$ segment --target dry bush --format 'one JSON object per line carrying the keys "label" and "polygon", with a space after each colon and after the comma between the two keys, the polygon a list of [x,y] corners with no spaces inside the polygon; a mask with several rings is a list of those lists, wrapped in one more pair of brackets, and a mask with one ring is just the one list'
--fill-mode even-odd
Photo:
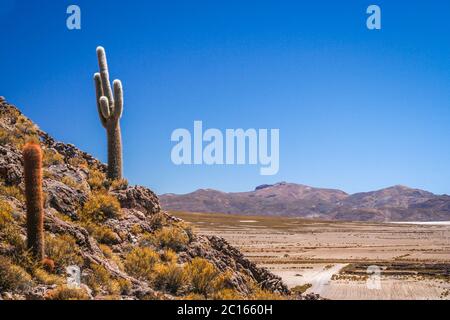
{"label": "dry bush", "polygon": [[53,236],[55,237],[47,236],[46,239],[46,243],[45,250],[46,256],[53,260],[55,264],[55,268],[56,272],[64,272],[66,267],[70,265],[76,265],[80,266],[83,264],[83,260],[80,254],[76,241],[72,236],[68,235],[61,235],[59,236]]}
{"label": "dry bush", "polygon": [[11,197],[15,198],[20,201],[24,203],[25,199],[23,191],[17,186],[8,186],[1,183],[0,184],[0,195],[8,196]]}
{"label": "dry bush", "polygon": [[101,192],[97,192],[90,195],[88,200],[84,205],[80,213],[82,220],[86,221],[90,221],[98,223],[104,222],[108,219],[118,219],[121,215],[121,209],[119,201],[113,196],[106,193]]}
{"label": "dry bush", "polygon": [[4,229],[8,226],[13,222],[12,211],[12,207],[7,202],[0,200],[0,230]]}
{"label": "dry bush", "polygon": [[49,273],[42,269],[36,269],[33,274],[38,283],[41,283],[47,285],[59,285],[63,284],[66,280],[65,278]]}
{"label": "dry bush", "polygon": [[13,264],[11,260],[3,256],[0,256],[0,291],[11,291],[24,290],[29,288],[32,284],[31,277],[23,268],[17,265]]}
{"label": "dry bush", "polygon": [[110,181],[110,189],[115,190],[120,190],[125,189],[127,188],[129,184],[127,180],[125,179],[115,179],[117,180]]}
{"label": "dry bush", "polygon": [[48,292],[45,298],[48,300],[89,300],[90,298],[86,291],[84,289],[70,288],[65,285],[61,285],[55,289]]}
{"label": "dry bush", "polygon": [[215,266],[207,260],[203,258],[196,257],[186,266],[192,290],[195,293],[202,294],[206,299],[214,291],[214,287],[211,285],[219,273]]}
{"label": "dry bush", "polygon": [[159,254],[155,251],[149,248],[143,248],[139,247],[134,249],[126,255],[124,264],[126,272],[135,277],[141,279],[152,280],[153,274],[152,275],[153,268],[156,263],[160,262]]}
{"label": "dry bush", "polygon": [[69,164],[75,167],[89,168],[88,167],[88,163],[84,158],[80,157],[73,157],[68,160],[68,162]]}
{"label": "dry bush", "polygon": [[108,245],[116,244],[120,242],[121,240],[117,233],[116,233],[110,228],[106,226],[89,222],[83,222],[82,225],[94,239],[95,239],[100,243]]}
{"label": "dry bush", "polygon": [[157,290],[164,290],[170,293],[175,294],[184,286],[188,285],[188,275],[185,269],[181,266],[177,264],[172,262],[167,264],[163,263],[158,263],[154,265],[153,270],[154,273],[152,282]]}
{"label": "dry bush", "polygon": [[240,293],[233,289],[223,289],[213,293],[212,298],[214,300],[243,300],[244,298]]}
{"label": "dry bush", "polygon": [[153,236],[153,241],[154,245],[160,248],[166,248],[171,249],[178,252],[179,251],[184,250],[189,242],[189,238],[184,230],[175,226],[168,226],[156,231]]}
{"label": "dry bush", "polygon": [[92,289],[95,295],[101,292],[101,290],[105,290],[109,294],[116,295],[121,293],[121,289],[119,283],[113,279],[107,269],[100,265],[96,264],[92,264],[89,268],[93,271],[85,279],[86,284]]}
{"label": "dry bush", "polygon": [[62,164],[64,163],[64,157],[55,150],[51,149],[45,149],[44,152],[43,158],[43,162],[44,166],[49,167],[47,166]]}
{"label": "dry bush", "polygon": [[88,184],[89,184],[92,190],[105,190],[108,184],[108,182],[104,173],[96,169],[90,169],[89,172]]}
{"label": "dry bush", "polygon": [[69,187],[76,189],[82,189],[82,185],[76,181],[72,178],[68,176],[64,176],[63,178],[62,176],[61,182],[68,186]]}
{"label": "dry bush", "polygon": [[178,259],[176,252],[171,249],[165,249],[160,255],[161,261],[168,263],[176,263]]}

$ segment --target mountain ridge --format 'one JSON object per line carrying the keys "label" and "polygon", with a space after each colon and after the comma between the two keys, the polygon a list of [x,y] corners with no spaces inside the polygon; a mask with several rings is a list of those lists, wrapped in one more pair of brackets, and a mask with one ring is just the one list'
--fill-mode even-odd
{"label": "mountain ridge", "polygon": [[450,220],[450,195],[437,195],[427,191],[402,185],[396,185],[372,191],[349,194],[339,189],[313,187],[301,184],[285,182],[270,184],[263,184],[255,187],[253,191],[235,192],[227,192],[211,189],[201,189],[185,194],[160,194],[161,205],[166,209],[176,211],[209,212],[255,215],[274,215],[335,220],[378,221],[382,222],[395,221],[419,221]]}

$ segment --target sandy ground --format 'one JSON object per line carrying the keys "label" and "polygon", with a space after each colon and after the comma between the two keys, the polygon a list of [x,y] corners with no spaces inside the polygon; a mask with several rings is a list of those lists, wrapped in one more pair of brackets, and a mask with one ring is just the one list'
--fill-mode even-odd
{"label": "sandy ground", "polygon": [[[450,270],[450,225],[445,223],[435,224],[411,224],[397,223],[393,224],[317,221],[275,217],[247,217],[216,214],[202,214],[176,213],[174,214],[192,223],[199,233],[211,235],[220,235],[242,250],[247,257],[259,265],[264,266],[281,277],[290,288],[308,283],[313,286],[306,292],[315,292],[326,298],[335,299],[448,299],[450,290],[448,270]],[[345,271],[347,265],[379,266],[381,272],[376,274],[366,273],[366,269],[361,269],[359,276],[348,275]],[[447,271],[431,273],[425,270],[426,276],[418,275],[417,266],[442,264]],[[400,274],[396,267],[399,263],[408,271],[408,275]]]}

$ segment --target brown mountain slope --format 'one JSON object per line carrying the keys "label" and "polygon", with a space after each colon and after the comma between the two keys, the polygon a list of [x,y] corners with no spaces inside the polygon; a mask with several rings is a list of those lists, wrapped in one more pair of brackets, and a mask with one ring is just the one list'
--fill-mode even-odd
{"label": "brown mountain slope", "polygon": [[349,195],[340,190],[315,188],[297,184],[283,182],[272,185],[264,185],[257,187],[254,191],[237,193],[226,193],[210,189],[200,190],[184,195],[165,194],[160,196],[162,206],[167,210],[201,212],[212,212],[263,215],[277,215],[338,220],[373,221],[421,221],[450,220],[450,196],[438,196],[426,191],[398,185],[380,190]]}

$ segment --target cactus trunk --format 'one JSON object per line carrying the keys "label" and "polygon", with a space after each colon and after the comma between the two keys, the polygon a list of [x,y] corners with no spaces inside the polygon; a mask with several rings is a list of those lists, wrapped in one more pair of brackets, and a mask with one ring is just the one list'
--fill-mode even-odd
{"label": "cactus trunk", "polygon": [[118,122],[114,123],[110,122],[107,126],[108,151],[108,178],[113,179],[121,179],[122,175],[122,145],[121,138],[120,125]]}
{"label": "cactus trunk", "polygon": [[24,171],[25,189],[27,213],[27,246],[37,261],[41,261],[44,257],[44,230],[43,226],[44,220],[43,197],[42,188],[42,152],[40,146],[35,143],[27,143],[23,149]]}
{"label": "cactus trunk", "polygon": [[97,54],[100,72],[94,74],[94,78],[96,94],[97,108],[101,123],[107,132],[108,146],[108,178],[113,180],[122,178],[122,147],[120,125],[120,119],[122,115],[123,107],[123,90],[120,80],[113,80],[113,88],[112,90],[109,80],[109,73],[105,50],[101,47],[97,47]]}

